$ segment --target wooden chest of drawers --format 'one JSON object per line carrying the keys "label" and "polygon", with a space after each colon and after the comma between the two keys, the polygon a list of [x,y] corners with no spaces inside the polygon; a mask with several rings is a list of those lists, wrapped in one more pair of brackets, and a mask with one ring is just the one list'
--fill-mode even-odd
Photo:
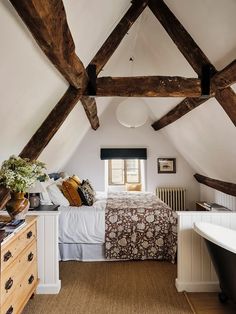
{"label": "wooden chest of drawers", "polygon": [[26,218],[26,225],[7,241],[2,243],[1,248],[1,268],[0,287],[1,291],[0,296],[0,314],[17,314],[21,313],[28,300],[35,291],[38,283],[37,264],[36,221],[36,216],[31,216]]}

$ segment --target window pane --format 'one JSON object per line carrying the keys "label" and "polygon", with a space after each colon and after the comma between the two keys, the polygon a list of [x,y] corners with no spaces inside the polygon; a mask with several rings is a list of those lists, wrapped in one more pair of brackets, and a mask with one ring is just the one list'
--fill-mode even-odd
{"label": "window pane", "polygon": [[136,160],[126,160],[126,179],[127,183],[139,183],[139,160],[135,159]]}
{"label": "window pane", "polygon": [[127,179],[127,183],[138,183],[139,181],[139,173],[137,168],[136,170],[132,170],[128,171],[127,169],[127,173],[126,175]]}
{"label": "window pane", "polygon": [[133,169],[134,168],[138,168],[139,166],[139,162],[136,158],[136,160],[126,160],[126,165],[127,169],[132,168]]}
{"label": "window pane", "polygon": [[109,184],[112,184],[123,185],[126,183],[140,183],[140,164],[139,160],[135,159],[133,160],[110,160],[109,163],[110,163],[109,170]]}
{"label": "window pane", "polygon": [[112,169],[112,183],[115,184],[124,184],[124,170],[122,169]]}
{"label": "window pane", "polygon": [[110,161],[112,162],[112,169],[123,169],[124,167],[124,160],[114,160]]}

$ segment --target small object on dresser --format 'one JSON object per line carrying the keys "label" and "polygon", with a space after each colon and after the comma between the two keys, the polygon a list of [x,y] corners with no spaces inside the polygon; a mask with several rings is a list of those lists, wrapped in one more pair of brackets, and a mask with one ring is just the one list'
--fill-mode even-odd
{"label": "small object on dresser", "polygon": [[35,193],[31,193],[33,194],[30,194],[29,198],[30,204],[30,208],[37,208],[40,204],[40,197]]}

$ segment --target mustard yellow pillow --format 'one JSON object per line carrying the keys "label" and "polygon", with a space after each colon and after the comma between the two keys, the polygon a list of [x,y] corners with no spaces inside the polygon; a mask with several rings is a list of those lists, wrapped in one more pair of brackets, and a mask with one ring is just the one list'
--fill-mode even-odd
{"label": "mustard yellow pillow", "polygon": [[126,184],[126,190],[129,191],[141,191],[142,189],[142,184]]}
{"label": "mustard yellow pillow", "polygon": [[71,177],[69,178],[71,179],[77,183],[79,185],[81,185],[81,181],[79,177],[75,175],[74,175]]}
{"label": "mustard yellow pillow", "polygon": [[69,178],[68,180],[64,181],[63,180],[62,187],[62,191],[65,196],[68,200],[71,206],[80,206],[82,205],[82,201],[80,196],[77,190],[79,185]]}

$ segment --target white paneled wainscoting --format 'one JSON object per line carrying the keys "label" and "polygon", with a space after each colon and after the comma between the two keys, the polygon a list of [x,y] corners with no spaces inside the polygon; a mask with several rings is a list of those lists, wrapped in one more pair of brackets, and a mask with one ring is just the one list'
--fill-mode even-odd
{"label": "white paneled wainscoting", "polygon": [[193,229],[193,224],[196,222],[209,222],[236,230],[236,212],[207,212],[188,211],[184,212],[177,212],[178,216],[178,231],[177,266],[177,270],[176,287],[178,291],[199,292],[210,292],[219,291],[219,283],[204,241]]}
{"label": "white paneled wainscoting", "polygon": [[232,211],[236,211],[236,197],[231,195],[229,195],[214,189],[204,185],[200,185],[200,200],[202,201],[211,202],[209,203],[214,202],[227,208],[231,210]]}
{"label": "white paneled wainscoting", "polygon": [[234,196],[229,195],[216,190],[215,191],[215,202],[233,211],[236,211],[236,197]]}
{"label": "white paneled wainscoting", "polygon": [[37,294],[58,294],[61,288],[61,281],[59,278],[59,260],[58,237],[58,225],[59,211],[29,211],[27,215],[34,215],[38,216],[37,223],[37,242],[38,264],[38,268],[39,284],[36,291]]}

